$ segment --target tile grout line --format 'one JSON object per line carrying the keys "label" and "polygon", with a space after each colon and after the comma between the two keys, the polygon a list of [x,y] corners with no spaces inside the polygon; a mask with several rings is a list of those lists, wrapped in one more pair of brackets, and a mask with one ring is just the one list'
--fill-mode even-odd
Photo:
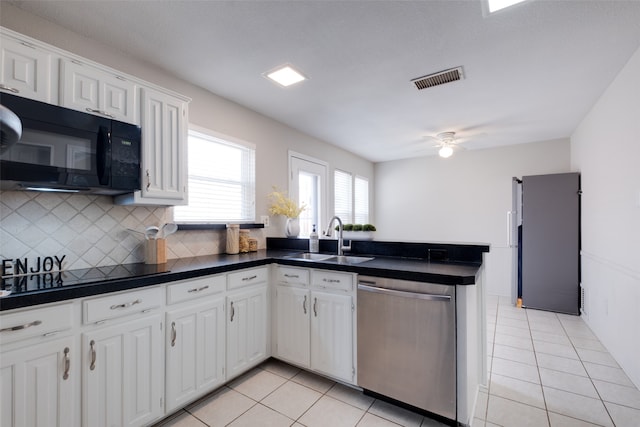
{"label": "tile grout line", "polygon": [[561,326],[563,330],[569,338],[570,343],[571,341],[571,346],[574,350],[578,356],[580,363],[587,374],[590,382],[592,385],[601,403],[604,408],[607,415],[613,426],[616,426],[612,416],[607,407],[603,398],[590,375],[578,351],[566,330],[565,325],[561,322]]}

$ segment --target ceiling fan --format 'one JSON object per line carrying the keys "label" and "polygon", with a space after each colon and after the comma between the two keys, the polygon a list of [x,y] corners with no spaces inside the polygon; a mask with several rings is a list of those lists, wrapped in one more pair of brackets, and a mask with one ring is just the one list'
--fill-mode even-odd
{"label": "ceiling fan", "polygon": [[438,143],[433,147],[439,147],[438,153],[441,157],[446,158],[450,157],[453,154],[454,150],[461,149],[465,149],[459,143],[455,136],[455,132],[443,132],[439,133],[435,136],[427,136],[425,137],[433,140]]}

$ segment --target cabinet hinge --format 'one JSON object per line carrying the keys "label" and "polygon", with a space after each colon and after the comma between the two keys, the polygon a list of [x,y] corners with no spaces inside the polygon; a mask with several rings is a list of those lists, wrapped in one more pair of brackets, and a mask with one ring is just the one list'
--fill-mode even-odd
{"label": "cabinet hinge", "polygon": [[352,307],[352,312],[356,311],[355,310],[355,306],[352,302],[352,306],[351,309]]}
{"label": "cabinet hinge", "polygon": [[355,367],[352,367],[352,380],[355,379]]}
{"label": "cabinet hinge", "polygon": [[160,397],[160,406],[162,409],[163,405],[163,399],[164,398]]}
{"label": "cabinet hinge", "polygon": [[163,329],[163,323],[161,320],[160,325],[160,331],[164,330]]}

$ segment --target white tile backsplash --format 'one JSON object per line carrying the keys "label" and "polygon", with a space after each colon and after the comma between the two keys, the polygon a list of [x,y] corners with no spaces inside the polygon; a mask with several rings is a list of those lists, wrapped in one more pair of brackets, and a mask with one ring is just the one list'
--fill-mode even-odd
{"label": "white tile backsplash", "polygon": [[[147,225],[160,225],[172,219],[172,209],[164,207],[138,207],[114,205],[110,196],[66,194],[56,194],[15,191],[1,191],[0,196],[0,259],[34,258],[66,254],[63,269],[76,269],[144,261],[144,235],[127,230],[131,229],[143,232]],[[167,258],[171,259],[224,253],[226,246],[226,230],[199,230],[195,231],[180,231],[167,238]],[[251,229],[251,237],[258,238],[258,248],[263,249],[267,243],[263,229]]]}

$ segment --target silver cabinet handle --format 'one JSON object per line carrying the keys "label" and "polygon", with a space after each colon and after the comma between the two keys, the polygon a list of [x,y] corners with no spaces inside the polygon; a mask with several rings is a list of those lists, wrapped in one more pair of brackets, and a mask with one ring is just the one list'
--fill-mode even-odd
{"label": "silver cabinet handle", "polygon": [[110,118],[114,118],[116,117],[104,111],[97,109],[86,108],[86,111],[93,113],[99,114]]}
{"label": "silver cabinet handle", "polygon": [[234,318],[235,312],[234,306],[232,301],[230,304],[231,312],[230,320],[232,323]]}
{"label": "silver cabinet handle", "polygon": [[363,291],[383,294],[402,297],[417,299],[436,301],[451,301],[451,295],[430,294],[426,294],[420,293],[403,291],[392,289],[383,288],[379,287],[366,285],[361,283],[358,284],[358,290]]}
{"label": "silver cabinet handle", "polygon": [[314,316],[317,317],[317,298],[314,298],[314,302],[313,306]]}
{"label": "silver cabinet handle", "polygon": [[69,378],[70,366],[70,354],[69,356],[70,349],[66,346],[63,352],[64,354],[64,370],[63,377],[62,375],[63,380],[67,380]]}
{"label": "silver cabinet handle", "polygon": [[150,187],[151,184],[150,175],[149,169],[147,169],[146,172],[146,176],[147,180],[146,189],[148,191]]}
{"label": "silver cabinet handle", "polygon": [[143,301],[140,299],[135,299],[137,300],[131,302],[119,304],[115,304],[110,307],[111,310],[119,309],[123,308],[127,308],[137,304],[139,304]]}
{"label": "silver cabinet handle", "polygon": [[96,341],[92,340],[90,342],[91,359],[90,366],[90,370],[95,370],[96,358],[95,342]]}
{"label": "silver cabinet handle", "polygon": [[42,321],[38,320],[32,322],[24,324],[6,328],[0,329],[0,332],[5,332],[22,330],[25,329],[42,324]]}
{"label": "silver cabinet handle", "polygon": [[16,93],[16,94],[20,92],[19,89],[7,86],[3,84],[0,84],[0,90],[4,90],[9,92]]}
{"label": "silver cabinet handle", "polygon": [[305,294],[304,298],[302,306],[303,304],[303,310],[304,314],[307,314],[307,309],[306,305],[307,301],[307,297]]}
{"label": "silver cabinet handle", "polygon": [[188,293],[199,292],[200,292],[209,288],[209,285],[204,286],[199,288],[193,288],[188,290]]}
{"label": "silver cabinet handle", "polygon": [[171,327],[172,328],[171,335],[171,347],[174,347],[176,342],[177,334],[175,322],[172,322]]}
{"label": "silver cabinet handle", "polygon": [[284,274],[284,277],[289,278],[299,278],[299,275],[295,274],[296,275],[292,274]]}
{"label": "silver cabinet handle", "polygon": [[323,282],[332,283],[339,283],[342,282],[338,279],[331,279],[323,278]]}
{"label": "silver cabinet handle", "polygon": [[249,281],[257,278],[257,275],[252,275],[254,276],[243,277],[242,280],[243,281]]}

